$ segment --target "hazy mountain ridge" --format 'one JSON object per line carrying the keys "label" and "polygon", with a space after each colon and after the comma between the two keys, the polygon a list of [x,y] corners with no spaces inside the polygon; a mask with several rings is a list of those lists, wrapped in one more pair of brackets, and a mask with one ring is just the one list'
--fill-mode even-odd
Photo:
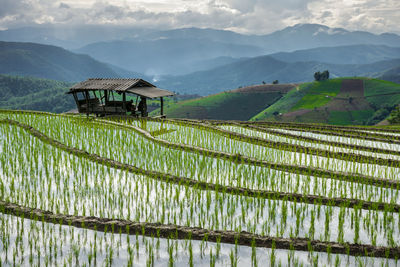
{"label": "hazy mountain ridge", "polygon": [[277,80],[282,83],[295,83],[308,82],[314,80],[313,75],[316,71],[329,70],[331,77],[361,76],[374,77],[380,77],[382,73],[389,70],[400,66],[400,59],[381,61],[369,64],[333,64],[314,61],[294,62],[286,62],[278,60],[270,56],[263,56],[247,59],[243,59],[237,62],[230,64],[221,66],[210,70],[197,72],[188,75],[178,76],[168,76],[158,82],[161,87],[183,93],[193,93],[202,95],[206,95],[249,85],[259,84],[263,81],[267,83]]}
{"label": "hazy mountain ridge", "polygon": [[291,52],[282,52],[271,54],[270,56],[276,59],[287,62],[310,61],[317,61],[326,63],[341,64],[368,64],[384,60],[400,58],[400,47],[391,47],[383,45],[368,45],[362,44],[360,45],[330,47],[321,47],[303,50],[298,50]]}
{"label": "hazy mountain ridge", "polygon": [[[343,60],[350,55],[352,60],[346,63],[360,64],[395,58],[394,53],[400,53],[393,48],[390,52],[390,47],[400,46],[400,36],[393,34],[384,34],[378,35],[362,31],[353,32],[338,28],[331,28],[317,24],[300,24],[266,35],[245,35],[228,31],[209,29],[187,28],[145,33],[129,39],[129,41],[114,41],[93,43],[76,50],[79,52],[88,54],[99,60],[111,63],[133,71],[150,74],[157,76],[168,74],[173,75],[182,75],[195,71],[214,67],[221,64],[205,66],[201,68],[195,68],[199,60],[206,61],[214,58],[225,57],[239,58],[260,56],[272,53],[312,49],[316,51],[308,51],[318,57],[318,47],[324,47],[326,51],[333,47],[348,46],[341,49],[346,50],[343,56],[338,57],[341,51],[331,56],[329,61],[325,61],[328,54],[324,54],[324,48],[319,54],[325,56],[324,61],[317,58],[311,60],[342,64],[339,59]],[[362,56],[363,51],[368,52],[368,56],[363,61]],[[358,54],[357,58],[347,51],[352,50]],[[383,46],[378,49],[369,47],[374,45]],[[279,59],[285,55],[274,55]],[[304,58],[300,61],[311,61]],[[355,46],[362,44],[361,48]],[[331,60],[336,57],[336,61]]]}
{"label": "hazy mountain ridge", "polygon": [[[209,69],[223,64],[227,62],[218,63],[218,58],[238,58],[259,56],[274,53],[317,48],[356,45],[382,45],[396,47],[400,47],[400,35],[385,33],[380,35],[359,31],[349,31],[339,28],[330,28],[326,26],[317,24],[299,24],[265,35],[246,35],[224,30],[192,28],[185,28],[159,31],[146,29],[106,26],[83,26],[79,28],[71,28],[60,26],[49,26],[12,29],[0,31],[0,40],[29,41],[56,45],[68,48],[81,46],[76,51],[90,55],[98,60],[113,64],[131,71],[148,74],[157,77],[164,74],[173,75],[181,75],[196,71]],[[353,61],[347,63],[369,63],[374,62],[374,55],[364,62]],[[324,61],[317,58],[314,61]],[[380,58],[376,60],[383,60],[387,58]],[[342,62],[329,62],[334,63],[344,63]]]}
{"label": "hazy mountain ridge", "polygon": [[7,74],[29,76],[64,81],[80,81],[92,77],[111,77],[118,78],[122,76],[123,72],[119,73],[117,68],[114,69],[104,63],[99,62],[87,55],[75,54],[62,48],[54,46],[32,43],[0,42],[0,74]]}
{"label": "hazy mountain ridge", "polygon": [[250,57],[263,54],[264,50],[258,47],[249,45],[240,45],[232,43],[219,42],[202,39],[175,39],[165,38],[167,39],[127,41],[116,41],[96,43],[87,46],[75,51],[87,54],[101,61],[110,63],[130,70],[157,76],[157,75],[172,74],[170,73],[181,74],[189,73],[196,70],[195,66],[197,62],[211,60],[216,58],[227,57],[237,58],[242,57]]}

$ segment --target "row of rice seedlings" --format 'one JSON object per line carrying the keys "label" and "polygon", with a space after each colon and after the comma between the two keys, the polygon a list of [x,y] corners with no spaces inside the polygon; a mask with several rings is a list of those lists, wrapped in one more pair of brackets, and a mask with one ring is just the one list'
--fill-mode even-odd
{"label": "row of rice seedlings", "polygon": [[136,234],[129,235],[123,234],[113,234],[109,232],[101,232],[42,222],[36,219],[31,220],[7,215],[0,215],[0,233],[2,244],[0,251],[2,264],[16,266],[152,266],[156,265],[165,266],[212,266],[227,265],[236,266],[240,265],[249,266],[286,266],[325,265],[339,266],[343,265],[374,266],[396,266],[397,261],[391,259],[364,257],[357,257],[327,253],[313,252],[304,252],[291,250],[269,249],[217,243],[211,243],[206,241],[165,239],[156,237],[147,237]]}
{"label": "row of rice seedlings", "polygon": [[384,138],[388,135],[394,133],[393,137],[397,138],[396,134],[400,133],[399,129],[392,128],[376,127],[371,127],[349,126],[344,126],[321,124],[294,123],[265,122],[267,123],[255,123],[255,125],[263,127],[272,127],[272,128],[296,130],[298,129],[302,130],[306,129],[313,132],[325,132],[331,134],[338,135],[342,135],[367,136],[371,136],[379,138]]}
{"label": "row of rice seedlings", "polygon": [[[32,124],[40,127],[42,121],[47,128],[46,132],[71,146],[82,148],[91,152],[147,169],[160,171],[208,182],[232,186],[287,192],[321,195],[331,197],[354,198],[373,201],[398,203],[398,189],[386,189],[373,186],[324,178],[320,178],[282,172],[260,167],[246,165],[208,157],[188,152],[166,149],[156,144],[152,143],[128,130],[111,128],[97,124],[78,124],[76,121],[56,118],[49,121],[45,120],[32,123],[36,120],[29,117]],[[51,128],[60,129],[59,133]],[[87,140],[96,140],[95,144]]]}
{"label": "row of rice seedlings", "polygon": [[400,150],[400,145],[391,143],[389,138],[387,142],[380,141],[363,140],[361,135],[359,138],[355,138],[340,136],[321,134],[313,133],[306,130],[301,130],[293,131],[295,130],[277,129],[273,129],[280,132],[285,133],[294,134],[300,136],[310,137],[335,142],[339,142],[352,145],[358,145],[371,147],[380,148],[391,150],[398,151]]}
{"label": "row of rice seedlings", "polygon": [[[237,133],[246,135],[252,137],[262,138],[270,141],[283,142],[290,144],[321,149],[336,152],[352,153],[360,155],[372,156],[382,158],[393,159],[400,160],[400,155],[396,155],[380,153],[368,151],[352,149],[353,148],[346,148],[344,142],[341,146],[334,144],[331,145],[318,143],[317,141],[306,141],[290,137],[284,137],[259,131],[254,129],[237,126],[232,126],[219,126],[219,128]],[[398,152],[400,149],[400,145],[396,148]],[[383,143],[384,146],[388,143]],[[382,146],[378,147],[382,149]]]}
{"label": "row of rice seedlings", "polygon": [[220,192],[197,190],[193,188],[165,183],[92,163],[84,159],[67,154],[41,142],[16,128],[2,126],[8,131],[4,135],[16,136],[16,138],[5,137],[6,142],[1,143],[3,157],[0,162],[1,177],[0,192],[0,199],[30,207],[39,208],[57,213],[113,218],[201,227],[209,229],[232,230],[239,232],[243,230],[264,235],[284,237],[306,237],[328,241],[351,242],[379,245],[398,246],[400,229],[399,213],[388,210],[382,211],[323,206],[319,202],[313,205],[272,199],[267,200],[256,197],[236,196]]}
{"label": "row of rice seedlings", "polygon": [[284,164],[308,166],[312,168],[319,168],[328,170],[382,177],[390,179],[399,179],[400,175],[400,169],[396,166],[382,166],[374,164],[354,162],[351,158],[344,160],[323,157],[315,155],[311,155],[297,152],[293,149],[293,151],[285,151],[278,149],[267,148],[260,145],[252,144],[238,140],[235,137],[229,138],[222,136],[212,130],[202,130],[187,126],[176,126],[177,131],[164,134],[160,138],[176,143],[181,143],[213,150],[228,152],[228,153],[244,155],[253,158],[264,160],[271,162]]}
{"label": "row of rice seedlings", "polygon": [[389,132],[384,132],[388,129],[382,128],[383,131],[378,131],[374,129],[370,129],[366,128],[368,129],[364,130],[355,129],[356,132],[361,132],[367,134],[374,134],[378,133],[379,134],[384,135],[390,138],[391,137],[395,137],[399,138],[400,137],[400,133],[393,132],[387,131]]}

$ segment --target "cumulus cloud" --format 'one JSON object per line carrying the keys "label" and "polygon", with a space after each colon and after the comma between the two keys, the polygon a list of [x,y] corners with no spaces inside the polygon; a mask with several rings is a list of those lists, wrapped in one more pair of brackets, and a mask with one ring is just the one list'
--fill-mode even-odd
{"label": "cumulus cloud", "polygon": [[122,1],[112,0],[107,1],[101,0],[65,0],[61,1],[49,0],[0,0],[0,28],[30,25],[34,23],[49,23],[73,25],[88,24],[108,24],[151,28],[204,27],[233,30],[244,33],[264,34],[299,23],[318,23],[333,27],[341,27],[352,30],[366,30],[378,33],[383,32],[400,32],[400,1],[396,0],[268,0],[175,0],[126,0]]}

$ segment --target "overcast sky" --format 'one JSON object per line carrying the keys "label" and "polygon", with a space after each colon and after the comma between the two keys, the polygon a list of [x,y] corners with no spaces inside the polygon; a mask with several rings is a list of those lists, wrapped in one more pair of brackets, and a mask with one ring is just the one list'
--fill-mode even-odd
{"label": "overcast sky", "polygon": [[400,33],[400,0],[167,0],[112,0],[108,1],[96,0],[0,0],[0,29],[4,29],[35,24],[65,24],[69,25],[96,24],[130,25],[138,27],[166,29],[188,27],[213,28],[231,30],[242,33],[264,34],[300,23],[315,23],[322,24],[332,27],[339,27],[351,30],[361,30],[370,31],[375,33],[390,32]]}

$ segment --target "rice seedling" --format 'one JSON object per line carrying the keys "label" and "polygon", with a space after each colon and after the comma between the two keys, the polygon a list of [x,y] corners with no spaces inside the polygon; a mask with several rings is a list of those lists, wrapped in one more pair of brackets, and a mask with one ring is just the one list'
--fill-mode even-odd
{"label": "rice seedling", "polygon": [[[133,131],[91,119],[28,113],[0,113],[0,118],[10,118],[29,125],[67,146],[78,148],[101,157],[149,170],[192,179],[217,185],[289,193],[285,198],[269,197],[243,194],[230,194],[224,187],[207,190],[181,183],[170,183],[150,175],[136,174],[122,168],[115,168],[108,163],[102,164],[62,150],[31,135],[20,127],[4,123],[0,123],[0,201],[48,211],[53,213],[178,225],[217,230],[244,231],[265,236],[289,238],[307,238],[308,242],[318,240],[343,244],[352,243],[377,246],[399,247],[400,223],[399,213],[388,204],[400,204],[399,188],[382,186],[300,173],[296,169],[284,171],[245,163],[241,155],[268,161],[349,173],[357,173],[385,179],[398,179],[399,166],[384,166],[377,164],[353,161],[351,157],[337,159],[291,150],[272,148],[222,135],[211,129],[194,127],[182,122],[133,121],[122,123],[144,128],[147,132],[155,134],[157,139],[230,153],[239,156],[228,159],[217,157],[208,152],[194,153],[189,146],[186,150],[159,144]],[[134,266],[138,264],[150,266],[162,261],[165,265],[245,265],[339,265],[343,263],[365,265],[397,265],[397,260],[361,256],[357,257],[335,254],[328,250],[324,252],[308,251],[284,250],[274,247],[268,249],[256,247],[255,241],[246,246],[216,242],[177,239],[145,236],[144,231],[123,234],[111,225],[100,232],[43,221],[39,218],[25,218],[2,214],[0,218],[1,247],[0,254],[8,265],[81,265]],[[263,133],[249,128],[229,125],[219,127],[236,133],[308,147],[315,147],[336,152],[353,152],[374,157],[391,157],[380,153],[354,150],[344,146],[315,143],[293,138]],[[357,206],[344,203],[335,206],[316,201],[312,203],[290,198],[290,194],[299,193],[306,197],[310,195],[359,200]],[[355,144],[355,138],[308,133],[305,127],[304,135],[344,144]],[[378,206],[367,209],[362,208],[362,201],[373,201]],[[399,150],[397,144],[383,143],[385,149]],[[360,133],[359,145],[374,147],[369,141],[363,141]]]}

